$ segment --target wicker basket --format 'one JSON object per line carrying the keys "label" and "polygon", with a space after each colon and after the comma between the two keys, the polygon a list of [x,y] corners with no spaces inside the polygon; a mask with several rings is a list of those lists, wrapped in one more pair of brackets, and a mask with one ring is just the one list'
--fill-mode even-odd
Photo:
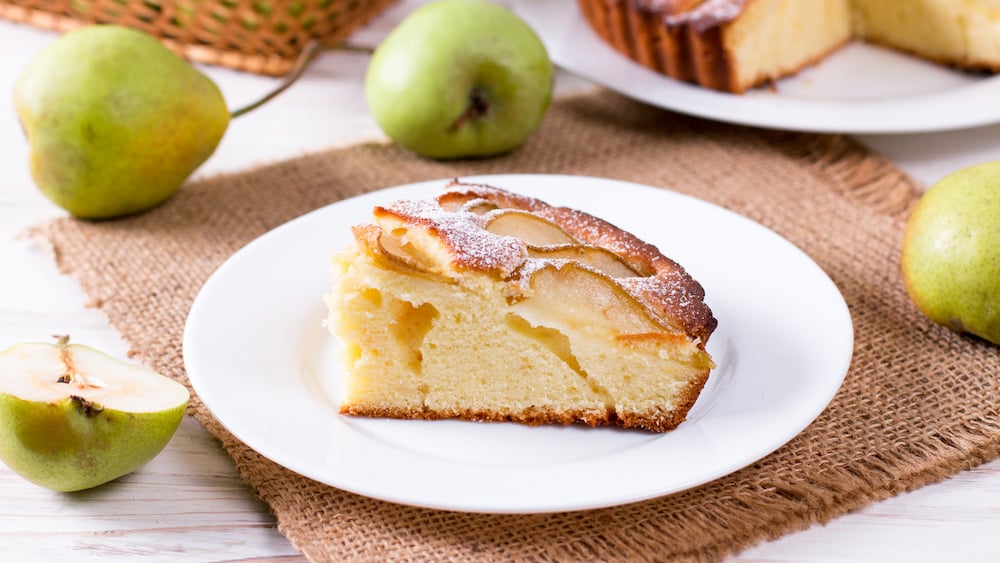
{"label": "wicker basket", "polygon": [[0,0],[0,18],[31,24],[42,28],[64,31],[91,23],[115,23],[140,29],[160,38],[171,48],[191,60],[267,75],[282,75],[292,69],[298,56],[310,41],[318,40],[327,45],[336,44],[396,0]]}

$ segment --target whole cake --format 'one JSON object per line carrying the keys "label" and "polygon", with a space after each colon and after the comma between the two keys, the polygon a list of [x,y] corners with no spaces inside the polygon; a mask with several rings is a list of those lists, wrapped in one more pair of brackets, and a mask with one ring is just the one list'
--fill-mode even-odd
{"label": "whole cake", "polygon": [[354,243],[332,258],[334,284],[326,299],[329,308],[328,327],[340,343],[345,381],[341,414],[379,417],[519,422],[529,424],[578,423],[642,428],[660,433],[680,425],[702,389],[714,364],[704,346],[718,323],[704,300],[703,289],[682,267],[636,237],[596,217],[489,186],[451,182],[441,196],[424,200],[406,200],[374,208],[372,221],[353,227]]}
{"label": "whole cake", "polygon": [[876,43],[937,62],[968,70],[1000,71],[1000,0],[578,0],[582,13],[597,34],[618,51],[645,66],[672,77],[717,90],[737,93],[800,71],[855,38]]}

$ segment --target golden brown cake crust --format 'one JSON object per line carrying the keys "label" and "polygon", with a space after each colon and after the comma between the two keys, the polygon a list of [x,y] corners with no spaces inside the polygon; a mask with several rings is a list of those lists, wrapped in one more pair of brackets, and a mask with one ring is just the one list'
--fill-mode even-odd
{"label": "golden brown cake crust", "polygon": [[665,15],[685,13],[702,3],[705,0],[627,0],[638,10],[656,13]]}
{"label": "golden brown cake crust", "polygon": [[[454,209],[475,199],[490,202],[500,207],[528,211],[551,221],[581,243],[607,249],[624,259],[640,276],[615,280],[627,291],[668,324],[679,328],[692,337],[700,340],[702,348],[718,324],[705,300],[704,288],[677,263],[664,255],[654,246],[602,219],[575,209],[553,206],[543,201],[487,185],[464,183],[454,179],[446,188],[447,192],[436,199],[442,209]],[[492,243],[475,237],[468,230],[476,228],[447,219],[437,219],[412,208],[390,206],[374,210],[376,214],[391,214],[406,223],[424,226],[440,236],[452,253],[453,262],[463,268],[488,271],[514,269],[506,260],[517,261],[519,266],[525,260],[520,242],[507,237],[493,237]]]}
{"label": "golden brown cake crust", "polygon": [[676,26],[689,25],[699,32],[704,32],[709,29],[719,26],[731,21],[740,15],[745,8],[747,3],[754,0],[707,0],[697,3],[689,9],[674,13],[660,12],[664,16],[664,22],[669,26]]}
{"label": "golden brown cake crust", "polygon": [[738,84],[728,55],[722,45],[720,27],[740,13],[748,0],[712,0],[688,2],[681,0],[578,0],[583,15],[597,35],[617,51],[644,66],[673,78],[717,90],[739,93],[746,89],[746,85]]}

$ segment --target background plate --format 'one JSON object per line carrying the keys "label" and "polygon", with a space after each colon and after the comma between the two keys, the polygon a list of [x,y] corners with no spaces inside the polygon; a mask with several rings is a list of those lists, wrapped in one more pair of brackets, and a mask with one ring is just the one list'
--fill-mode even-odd
{"label": "background plate", "polygon": [[727,122],[790,130],[847,133],[898,133],[948,130],[1000,122],[1000,76],[985,76],[957,71],[893,51],[861,43],[853,43],[838,51],[817,66],[776,83],[774,89],[760,88],[742,95],[717,92],[674,80],[649,70],[617,53],[594,33],[583,18],[575,1],[559,0],[513,0],[513,7],[538,33],[545,44],[553,61],[562,68],[635,99],[683,113]]}
{"label": "background plate", "polygon": [[224,263],[204,285],[189,313],[183,344],[187,373],[200,398],[226,428],[250,447],[287,468],[324,483],[367,496],[424,507],[479,512],[516,513],[560,511],[601,507],[636,501],[679,491],[725,475],[766,455],[800,432],[824,409],[841,384],[852,356],[853,326],[841,294],[822,270],[796,247],[766,228],[725,209],[669,191],[620,181],[572,176],[507,175],[469,178],[594,213],[659,246],[701,282],[720,325],[707,346],[718,365],[686,422],[673,432],[659,434],[610,428],[562,427],[454,421],[407,421],[343,417],[336,413],[340,376],[333,339],[321,325],[326,313],[322,298],[331,283],[328,256],[349,243],[349,226],[367,219],[373,206],[398,199],[438,194],[446,180],[396,187],[336,203],[296,219],[250,243]]}

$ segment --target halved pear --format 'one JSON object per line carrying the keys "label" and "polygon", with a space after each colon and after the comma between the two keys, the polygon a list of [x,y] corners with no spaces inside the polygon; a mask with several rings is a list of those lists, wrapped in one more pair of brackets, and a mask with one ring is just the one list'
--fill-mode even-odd
{"label": "halved pear", "polygon": [[515,237],[529,245],[538,246],[560,245],[578,243],[575,239],[557,225],[537,215],[524,211],[512,209],[504,209],[489,218],[484,230],[495,234]]}
{"label": "halved pear", "polygon": [[470,193],[449,192],[439,196],[438,203],[445,211],[459,211],[482,215],[501,208],[500,204]]}
{"label": "halved pear", "polygon": [[416,270],[423,271],[430,271],[435,265],[411,243],[405,239],[405,229],[399,229],[392,231],[380,231],[377,238],[378,248],[387,255],[401,262],[407,266]]}
{"label": "halved pear", "polygon": [[495,203],[487,200],[482,199],[478,200],[472,200],[462,206],[461,210],[478,215],[484,215],[489,212],[501,208]]}
{"label": "halved pear", "polygon": [[355,239],[359,246],[382,266],[395,270],[411,273],[426,272],[422,265],[416,262],[414,258],[405,253],[393,253],[382,244],[382,230],[375,224],[363,224],[352,228]]}
{"label": "halved pear", "polygon": [[160,452],[175,432],[186,410],[190,394],[184,386],[151,370],[121,361],[88,347],[69,343],[62,338],[58,343],[28,343],[15,345],[0,353],[0,460],[24,478],[46,488],[67,492],[95,487],[137,470]]}
{"label": "halved pear", "polygon": [[534,324],[564,327],[570,330],[590,332],[606,327],[610,327],[613,336],[649,334],[676,331],[655,318],[650,311],[607,275],[585,268],[574,262],[567,262],[560,264],[551,264],[534,271],[530,278],[530,292],[524,299],[513,304],[511,309]]}
{"label": "halved pear", "polygon": [[636,277],[641,275],[616,254],[602,247],[579,245],[560,245],[562,246],[538,247],[528,247],[529,258],[573,260],[591,267],[613,278]]}

